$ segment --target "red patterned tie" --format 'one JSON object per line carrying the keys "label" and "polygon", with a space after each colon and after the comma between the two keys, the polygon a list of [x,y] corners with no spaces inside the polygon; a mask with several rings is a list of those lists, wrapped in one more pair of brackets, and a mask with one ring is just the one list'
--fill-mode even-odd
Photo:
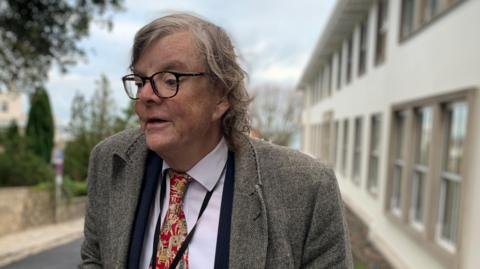
{"label": "red patterned tie", "polygon": [[[160,269],[169,268],[171,264],[187,235],[188,231],[182,204],[183,204],[183,198],[188,185],[193,179],[187,174],[178,173],[170,169],[169,171],[170,181],[170,192],[169,205],[161,231],[157,254],[156,265],[156,269]],[[176,268],[181,269],[188,269],[188,249],[187,249],[178,264]]]}

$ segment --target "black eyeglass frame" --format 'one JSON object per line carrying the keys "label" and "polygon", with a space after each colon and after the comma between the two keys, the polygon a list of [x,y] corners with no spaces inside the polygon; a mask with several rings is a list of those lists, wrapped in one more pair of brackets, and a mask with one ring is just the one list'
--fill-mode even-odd
{"label": "black eyeglass frame", "polygon": [[[188,77],[201,76],[205,76],[209,74],[205,72],[184,72],[164,71],[160,71],[155,73],[150,76],[141,76],[134,73],[126,75],[122,77],[122,81],[124,86],[124,89],[128,97],[133,100],[137,100],[140,98],[130,96],[129,92],[127,88],[126,82],[133,80],[135,76],[140,78],[143,84],[142,89],[146,85],[146,81],[149,81],[156,96],[162,99],[167,99],[172,98],[176,96],[178,92],[180,83],[180,78],[184,76]],[[174,75],[176,80],[176,89],[172,96],[167,97],[160,96],[156,85],[153,79],[153,77],[161,73],[168,73]]]}

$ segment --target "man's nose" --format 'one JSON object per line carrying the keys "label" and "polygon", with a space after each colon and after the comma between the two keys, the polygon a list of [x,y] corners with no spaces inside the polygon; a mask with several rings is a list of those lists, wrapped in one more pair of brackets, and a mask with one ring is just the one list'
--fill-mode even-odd
{"label": "man's nose", "polygon": [[148,80],[146,80],[143,86],[139,91],[138,96],[139,100],[146,101],[150,101],[157,100],[161,99],[155,94],[153,87],[152,82]]}

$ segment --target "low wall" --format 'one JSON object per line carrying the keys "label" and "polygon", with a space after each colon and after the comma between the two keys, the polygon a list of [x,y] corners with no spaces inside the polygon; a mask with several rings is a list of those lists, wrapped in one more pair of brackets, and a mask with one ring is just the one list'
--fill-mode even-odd
{"label": "low wall", "polygon": [[56,209],[54,195],[48,191],[42,191],[27,187],[2,187],[0,190],[0,236],[34,227],[78,218],[83,216],[85,209],[85,197],[69,199],[62,199]]}
{"label": "low wall", "polygon": [[75,198],[67,199],[62,199],[62,202],[57,206],[56,217],[56,221],[58,222],[62,222],[70,220],[79,218],[84,216],[86,203],[86,197],[73,197]]}

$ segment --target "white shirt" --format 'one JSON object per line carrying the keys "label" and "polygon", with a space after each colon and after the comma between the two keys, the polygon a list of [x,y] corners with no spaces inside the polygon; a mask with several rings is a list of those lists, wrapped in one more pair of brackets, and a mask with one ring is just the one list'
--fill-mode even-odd
{"label": "white shirt", "polygon": [[[203,269],[214,268],[216,245],[222,197],[226,168],[226,163],[228,155],[228,148],[225,140],[223,137],[218,145],[192,168],[186,173],[194,179],[189,185],[185,194],[183,202],[183,208],[186,218],[188,233],[197,221],[201,206],[207,192],[212,190],[218,182],[218,185],[213,193],[209,202],[202,216],[198,221],[196,231],[189,245],[188,249],[189,269]],[[162,176],[170,166],[164,160],[161,175],[157,189],[155,199],[154,206],[151,206],[147,229],[145,233],[139,268],[144,269],[148,269],[152,256],[154,236],[157,221],[160,210],[159,202],[160,196],[160,189]],[[170,184],[168,179],[166,185],[165,199],[162,206],[162,215],[161,219],[162,225],[168,208]]]}

